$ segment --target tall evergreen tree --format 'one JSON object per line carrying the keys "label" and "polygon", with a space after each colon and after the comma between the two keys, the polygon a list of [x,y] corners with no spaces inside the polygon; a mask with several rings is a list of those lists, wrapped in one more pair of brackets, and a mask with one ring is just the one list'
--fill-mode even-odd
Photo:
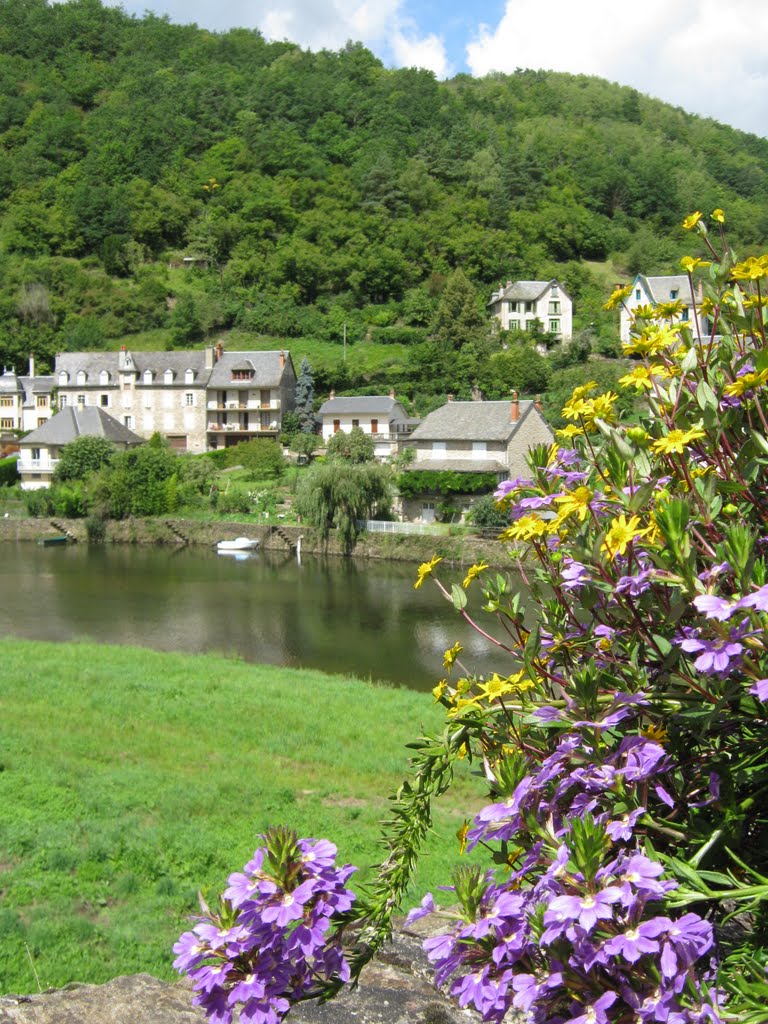
{"label": "tall evergreen tree", "polygon": [[316,432],[318,423],[314,408],[314,379],[308,359],[304,357],[302,361],[295,389],[295,410],[299,419],[301,432],[309,434]]}

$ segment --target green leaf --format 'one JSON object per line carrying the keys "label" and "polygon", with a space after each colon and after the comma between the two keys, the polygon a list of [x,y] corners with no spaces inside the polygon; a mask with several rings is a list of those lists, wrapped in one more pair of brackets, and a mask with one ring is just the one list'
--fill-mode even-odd
{"label": "green leaf", "polygon": [[691,347],[686,354],[681,362],[681,368],[684,373],[688,373],[692,371],[696,368],[698,361],[698,356],[695,347]]}
{"label": "green leaf", "polygon": [[696,397],[699,407],[703,410],[717,410],[718,406],[717,398],[714,392],[710,386],[706,381],[701,380],[697,386]]}
{"label": "green leaf", "polygon": [[454,583],[451,590],[451,597],[454,607],[457,611],[461,611],[466,607],[467,601],[467,597],[466,593],[459,585]]}

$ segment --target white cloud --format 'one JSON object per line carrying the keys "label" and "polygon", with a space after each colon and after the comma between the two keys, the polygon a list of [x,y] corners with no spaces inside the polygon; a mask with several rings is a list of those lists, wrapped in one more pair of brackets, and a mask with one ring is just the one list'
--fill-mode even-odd
{"label": "white cloud", "polygon": [[444,40],[433,33],[418,39],[411,34],[407,35],[400,31],[396,31],[391,35],[390,42],[395,65],[399,67],[415,67],[424,68],[433,72],[437,78],[446,78],[450,72],[450,68],[446,52]]}
{"label": "white cloud", "polygon": [[475,38],[466,45],[466,60],[472,74],[481,76],[493,70],[509,73],[519,67],[592,74],[625,84],[696,113],[707,115],[761,135],[768,133],[768,50],[764,44],[768,31],[768,6],[746,0],[700,0],[646,0],[634,8],[621,7],[612,0],[587,0],[581,4],[568,0],[551,0],[544,8],[538,0],[507,0],[505,14],[496,26],[481,25]]}

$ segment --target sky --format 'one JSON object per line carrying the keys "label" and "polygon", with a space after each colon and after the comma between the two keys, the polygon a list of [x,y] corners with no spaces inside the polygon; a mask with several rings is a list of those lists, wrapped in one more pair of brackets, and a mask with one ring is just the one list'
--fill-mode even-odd
{"label": "sky", "polygon": [[768,8],[767,0],[643,0],[634,7],[609,0],[345,0],[124,0],[116,5],[139,17],[146,9],[180,24],[194,22],[205,29],[256,28],[269,40],[289,40],[309,49],[338,49],[349,40],[362,42],[389,67],[416,66],[430,69],[441,80],[462,72],[481,77],[493,71],[512,73],[516,68],[542,69],[595,75],[636,89],[661,100],[761,136],[768,135]]}

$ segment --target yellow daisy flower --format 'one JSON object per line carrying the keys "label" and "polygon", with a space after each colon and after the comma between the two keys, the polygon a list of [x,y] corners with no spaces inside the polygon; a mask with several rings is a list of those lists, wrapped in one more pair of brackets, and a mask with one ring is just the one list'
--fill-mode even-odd
{"label": "yellow daisy flower", "polygon": [[426,562],[419,565],[417,579],[414,585],[414,589],[419,589],[423,584],[425,579],[432,574],[434,569],[441,560],[442,562],[442,556],[435,556],[428,562]]}
{"label": "yellow daisy flower", "polygon": [[635,538],[644,536],[648,531],[640,526],[640,520],[639,516],[632,516],[628,521],[623,513],[617,518],[613,520],[600,549],[606,552],[613,561],[618,555],[624,555],[629,545]]}
{"label": "yellow daisy flower", "polygon": [[463,582],[463,588],[467,589],[473,581],[475,579],[484,571],[489,568],[488,562],[481,562],[472,565],[468,570]]}
{"label": "yellow daisy flower", "polygon": [[699,222],[702,216],[701,211],[696,211],[683,220],[682,225],[683,229],[688,230],[692,230]]}
{"label": "yellow daisy flower", "polygon": [[663,437],[653,442],[652,449],[659,454],[682,454],[686,446],[693,442],[705,436],[705,432],[699,428],[692,428],[686,432],[676,428]]}
{"label": "yellow daisy flower", "polygon": [[459,654],[463,649],[462,645],[457,642],[449,649],[444,652],[443,663],[444,668],[449,671],[451,670]]}

